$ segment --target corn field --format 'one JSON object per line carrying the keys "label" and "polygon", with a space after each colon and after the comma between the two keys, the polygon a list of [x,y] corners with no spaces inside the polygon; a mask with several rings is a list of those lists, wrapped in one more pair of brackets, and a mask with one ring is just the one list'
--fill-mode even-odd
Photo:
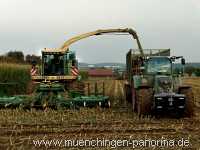
{"label": "corn field", "polygon": [[4,63],[0,63],[0,95],[9,95],[20,94],[24,94],[27,92],[28,84],[31,80],[30,79],[30,75],[29,70],[30,72],[30,66],[28,65],[14,64]]}

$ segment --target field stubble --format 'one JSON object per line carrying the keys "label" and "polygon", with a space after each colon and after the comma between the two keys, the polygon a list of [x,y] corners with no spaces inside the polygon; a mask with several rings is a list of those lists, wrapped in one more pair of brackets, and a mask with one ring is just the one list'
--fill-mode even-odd
{"label": "field stubble", "polygon": [[[82,108],[79,110],[68,110],[60,111],[48,110],[44,112],[42,111],[37,111],[33,110],[25,112],[21,110],[0,110],[0,148],[8,148],[15,149],[19,148],[24,149],[29,149],[31,148],[36,149],[32,143],[32,139],[51,139],[55,138],[62,139],[93,139],[97,138],[114,139],[143,139],[144,137],[154,139],[158,139],[162,137],[172,139],[189,138],[191,148],[196,149],[200,147],[200,113],[199,109],[200,97],[200,78],[186,78],[184,82],[192,86],[194,90],[196,107],[195,109],[196,113],[194,118],[188,118],[176,119],[168,118],[156,119],[148,116],[141,119],[128,108],[124,108],[126,104],[124,98],[123,85],[123,81],[117,80],[105,80],[105,89],[106,95],[109,95],[111,99],[112,108],[108,109],[96,108],[90,109],[86,108]],[[99,86],[101,86],[102,81],[97,81]],[[99,87],[100,90],[103,87]],[[93,81],[88,81],[92,83]]]}

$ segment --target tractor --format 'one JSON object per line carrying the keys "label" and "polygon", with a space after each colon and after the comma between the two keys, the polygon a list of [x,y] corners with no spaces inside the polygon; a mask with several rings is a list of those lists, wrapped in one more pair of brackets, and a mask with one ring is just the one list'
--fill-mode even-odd
{"label": "tractor", "polygon": [[[182,56],[170,56],[170,49],[151,49],[143,50],[132,49],[126,54],[127,81],[125,85],[126,98],[132,105],[133,111],[137,112],[139,116],[150,115],[154,115],[158,117],[162,115],[171,115],[177,117],[187,116],[189,117],[193,116],[194,112],[194,98],[191,86],[186,86],[182,84],[181,78],[184,74],[184,70],[185,60]],[[178,72],[175,72],[175,68],[177,60],[181,60],[181,67]]]}

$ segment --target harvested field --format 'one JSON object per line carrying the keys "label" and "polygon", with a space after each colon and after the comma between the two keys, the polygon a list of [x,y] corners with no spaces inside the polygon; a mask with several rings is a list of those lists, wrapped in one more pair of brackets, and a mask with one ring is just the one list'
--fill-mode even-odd
{"label": "harvested field", "polygon": [[[132,112],[131,109],[127,108],[124,100],[123,81],[117,80],[104,80],[105,84],[105,93],[111,97],[112,108],[108,109],[96,108],[90,109],[86,108],[82,108],[79,110],[65,110],[61,111],[48,110],[44,112],[42,111],[31,110],[26,112],[22,110],[0,110],[0,149],[47,149],[78,149],[78,147],[65,147],[64,140],[73,140],[82,139],[89,140],[102,139],[117,140],[117,139],[130,141],[135,140],[158,140],[165,139],[174,141],[175,145],[171,146],[159,147],[142,147],[142,145],[135,145],[135,149],[185,149],[196,149],[200,148],[200,110],[199,106],[200,98],[200,78],[187,78],[183,81],[194,88],[195,100],[196,105],[194,118],[186,118],[178,119],[166,118],[156,119],[153,117],[148,117],[138,118],[137,115]],[[54,140],[51,144],[44,145],[44,143],[36,146],[33,140],[40,140],[49,141]],[[178,140],[189,141],[189,145],[183,146],[178,145]],[[118,147],[118,149],[133,149],[133,145],[129,144],[129,147]],[[101,147],[96,149],[111,149],[112,145],[109,147]],[[55,145],[55,141],[63,141],[59,144]],[[97,84],[101,86],[100,81],[99,79]],[[91,147],[86,149],[95,149]],[[94,82],[93,80],[88,82]]]}
{"label": "harvested field", "polygon": [[200,106],[200,78],[195,77],[197,78],[194,77],[192,78],[185,78],[184,82],[187,86],[188,85],[192,86],[195,97],[195,103],[199,108]]}

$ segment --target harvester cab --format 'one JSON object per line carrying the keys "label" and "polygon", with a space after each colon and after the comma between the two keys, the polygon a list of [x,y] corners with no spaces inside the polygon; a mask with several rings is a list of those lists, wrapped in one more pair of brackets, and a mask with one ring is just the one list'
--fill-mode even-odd
{"label": "harvester cab", "polygon": [[[126,94],[127,100],[133,103],[133,110],[138,112],[139,115],[151,114],[154,112],[156,116],[167,112],[167,114],[172,114],[176,116],[181,116],[185,114],[189,116],[193,115],[193,97],[191,87],[183,86],[180,77],[184,74],[184,70],[185,60],[182,56],[177,57],[175,56],[170,57],[170,49],[149,49],[147,50],[143,50],[144,54],[142,57],[138,50],[130,50],[127,54],[127,70],[128,84],[126,84]],[[180,72],[175,72],[176,64],[176,60],[181,59],[181,63]]]}
{"label": "harvester cab", "polygon": [[71,51],[64,51],[64,52],[59,49],[49,49],[45,48],[42,52],[42,58],[41,75],[36,75],[32,76],[32,80],[37,81],[42,81],[46,80],[47,81],[51,81],[66,82],[71,81],[71,82],[77,79],[78,73],[76,74],[73,72],[74,68],[78,69],[78,62],[77,62],[75,53]]}

